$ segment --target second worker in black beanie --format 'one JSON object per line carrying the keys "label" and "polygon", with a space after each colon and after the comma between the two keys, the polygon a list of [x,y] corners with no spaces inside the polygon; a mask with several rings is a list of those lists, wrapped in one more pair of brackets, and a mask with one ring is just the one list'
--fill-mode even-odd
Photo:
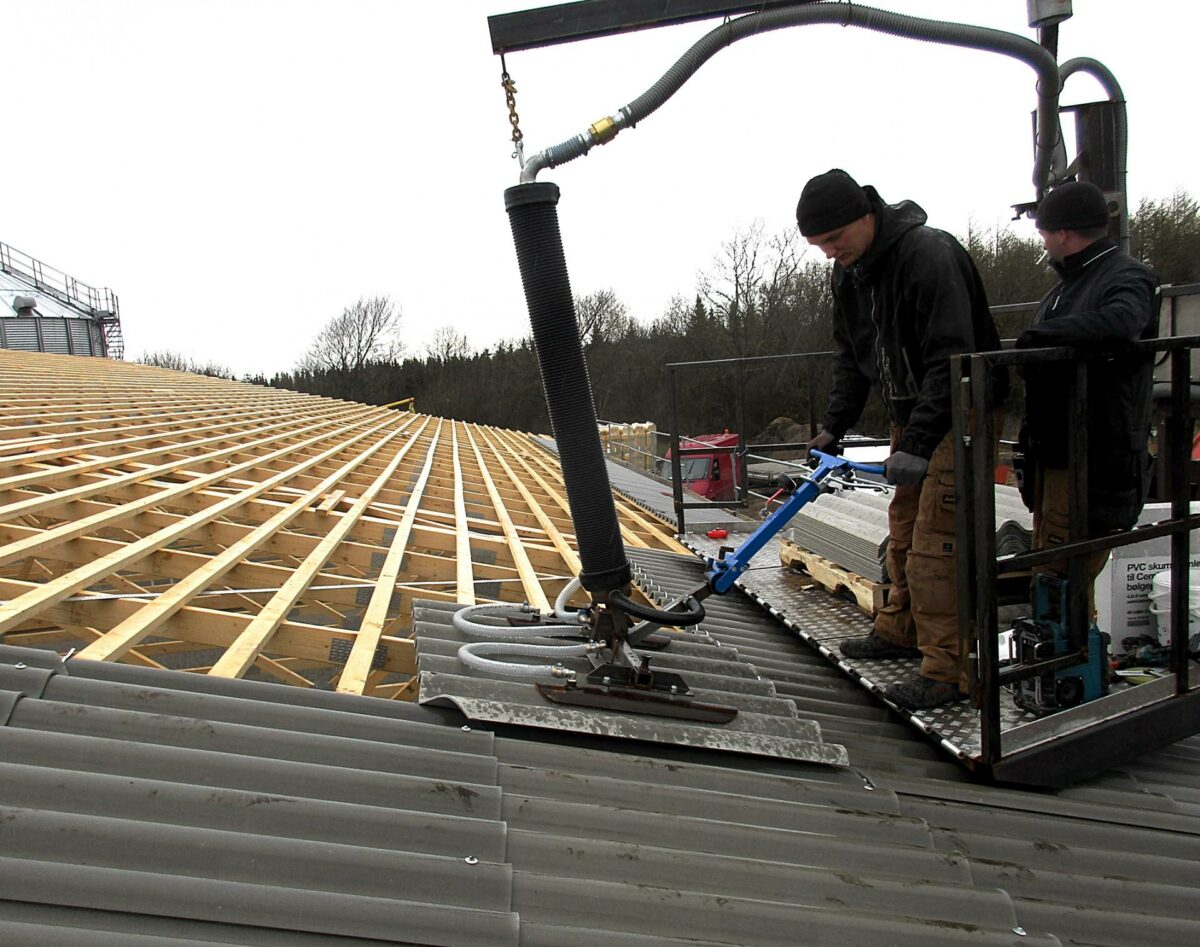
{"label": "second worker in black beanie", "polygon": [[[1131,350],[1134,343],[1158,336],[1160,297],[1157,277],[1142,263],[1123,251],[1109,234],[1110,210],[1102,190],[1088,182],[1067,182],[1052,189],[1037,207],[1036,224],[1048,257],[1060,280],[1042,300],[1028,327],[1016,340],[1017,349],[1069,346],[1081,350],[1109,350],[1109,357],[1086,359],[1085,399],[1074,405],[1069,380],[1075,376],[1075,361],[1031,361],[1018,368],[1025,381],[1025,411],[1019,438],[1022,459],[1021,496],[1033,514],[1032,549],[1045,549],[1134,527],[1148,495],[1154,463],[1148,449],[1152,422],[1154,353]],[[1087,530],[1084,536],[1072,535],[1070,521],[1075,488],[1070,469],[1071,417],[1083,407],[1087,434]],[[1079,555],[1083,562],[1090,616],[1095,617],[1095,581],[1108,558],[1108,550]],[[1065,578],[1070,565],[1066,559],[1033,566],[1033,572]],[[1101,629],[1112,634],[1123,629]]]}
{"label": "second worker in black beanie", "polygon": [[[921,658],[920,673],[885,690],[886,697],[908,709],[925,709],[960,699],[963,676],[959,654],[956,576],[955,470],[953,461],[950,357],[955,354],[1000,349],[999,338],[978,272],[966,251],[951,234],[926,226],[926,214],[914,201],[886,204],[873,186],[861,186],[843,170],[833,169],[806,182],[796,209],[799,232],[832,261],[834,363],[832,388],[822,429],[808,447],[827,452],[860,420],[871,390],[879,390],[891,420],[891,453],[884,465],[886,477],[896,487],[889,505],[888,571],[891,582],[887,603],[877,614],[870,635],[841,642],[842,653],[853,659]],[[1002,404],[1007,390],[1007,373],[997,368],[993,373],[996,404]]]}
{"label": "second worker in black beanie", "polygon": [[1067,182],[1051,190],[1038,206],[1036,214],[1036,227],[1044,231],[1069,230],[1086,232],[1094,229],[1107,227],[1110,215],[1107,200],[1100,188],[1089,182]]}

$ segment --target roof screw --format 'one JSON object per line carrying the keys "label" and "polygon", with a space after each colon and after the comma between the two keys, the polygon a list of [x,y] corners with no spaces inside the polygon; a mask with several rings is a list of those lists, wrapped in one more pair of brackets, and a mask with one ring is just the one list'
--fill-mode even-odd
{"label": "roof screw", "polygon": [[1022,927],[1019,926],[1012,928],[1013,933],[1019,936],[1027,936],[1026,930]]}
{"label": "roof screw", "polygon": [[479,861],[477,857],[473,856],[467,856],[464,860],[466,864],[471,865],[476,865]]}
{"label": "roof screw", "polygon": [[471,727],[468,725],[462,725],[460,729],[464,732],[471,732]]}

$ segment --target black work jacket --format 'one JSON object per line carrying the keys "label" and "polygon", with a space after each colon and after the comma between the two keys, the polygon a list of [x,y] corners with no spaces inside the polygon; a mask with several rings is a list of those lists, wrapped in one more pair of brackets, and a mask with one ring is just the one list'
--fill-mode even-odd
{"label": "black work jacket", "polygon": [[[1143,264],[1120,251],[1113,240],[1104,237],[1054,266],[1063,279],[1042,301],[1030,326],[1017,340],[1018,348],[1068,346],[1082,350],[1117,350],[1117,354],[1089,359],[1087,377],[1087,422],[1090,531],[1128,528],[1140,510],[1148,483],[1147,447],[1152,405],[1152,354],[1119,354],[1120,347],[1138,340],[1157,338],[1160,300],[1158,278]],[[1048,467],[1066,468],[1067,462],[1070,363],[1058,362],[1024,366],[1021,371],[1026,380],[1026,416],[1021,437],[1027,458]]]}
{"label": "black work jacket", "polygon": [[[824,428],[839,438],[859,419],[872,387],[879,391],[892,421],[904,429],[895,450],[929,458],[951,428],[950,355],[1001,348],[980,277],[968,253],[951,234],[924,225],[928,215],[911,200],[886,206],[873,187],[866,187],[876,221],[876,236],[866,254],[848,269],[836,263],[832,275],[835,353],[832,389]],[[994,370],[996,404],[1001,404],[1007,393],[1007,373],[1002,369]]]}

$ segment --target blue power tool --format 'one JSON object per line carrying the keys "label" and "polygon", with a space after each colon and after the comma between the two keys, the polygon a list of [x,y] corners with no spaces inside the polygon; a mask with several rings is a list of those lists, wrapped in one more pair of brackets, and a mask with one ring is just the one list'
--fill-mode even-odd
{"label": "blue power tool", "polygon": [[[1092,624],[1087,633],[1086,653],[1078,652],[1078,662],[1017,681],[1013,686],[1013,698],[1017,706],[1037,716],[1042,716],[1093,700],[1109,692],[1110,636]],[[1016,664],[1030,664],[1070,655],[1071,649],[1067,629],[1067,580],[1040,573],[1034,579],[1033,617],[1016,619],[1013,626]]]}

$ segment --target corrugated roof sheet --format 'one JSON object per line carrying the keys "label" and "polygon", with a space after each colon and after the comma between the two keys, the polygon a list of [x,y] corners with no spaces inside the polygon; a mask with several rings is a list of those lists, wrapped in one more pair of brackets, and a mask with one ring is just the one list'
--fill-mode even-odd
{"label": "corrugated roof sheet", "polygon": [[[1200,741],[1189,740],[1121,772],[1057,794],[978,786],[806,649],[792,634],[737,593],[716,601],[709,633],[736,639],[739,653],[849,748],[852,767],[831,767],[508,727],[487,733],[452,712],[373,699],[91,662],[56,663],[47,652],[0,648],[3,759],[0,935],[24,943],[72,943],[59,933],[73,928],[82,944],[104,930],[122,942],[306,943],[299,930],[320,936],[311,942],[395,942],[493,944],[794,944],[798,943],[1191,944],[1200,938],[1194,895],[1200,880],[1200,821],[1196,796]],[[690,571],[687,557],[641,552],[636,567],[667,582]]]}
{"label": "corrugated roof sheet", "polygon": [[[704,682],[720,693],[792,707],[797,719],[817,722],[824,741],[846,747],[850,765],[832,765],[569,731],[469,722],[454,710],[362,696],[75,658],[63,663],[51,651],[0,647],[0,944],[351,944],[382,943],[580,945],[1008,944],[1178,945],[1200,943],[1200,738],[1193,738],[1065,791],[1033,792],[981,784],[822,659],[777,619],[737,592],[710,600],[695,648],[734,651]],[[695,585],[703,565],[694,556],[629,547],[639,584],[669,595]],[[458,678],[444,633],[447,604],[422,600],[422,661]],[[680,649],[671,658],[702,676],[704,656]]]}

